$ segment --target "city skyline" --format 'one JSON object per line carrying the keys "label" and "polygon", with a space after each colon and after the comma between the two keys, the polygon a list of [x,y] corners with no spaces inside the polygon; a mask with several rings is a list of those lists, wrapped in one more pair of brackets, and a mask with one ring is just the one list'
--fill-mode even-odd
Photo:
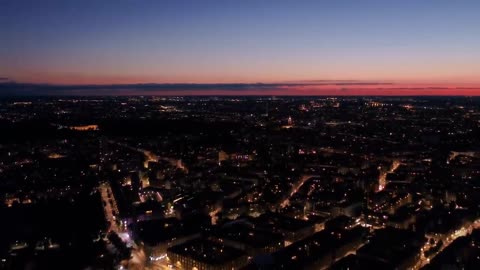
{"label": "city skyline", "polygon": [[480,15],[479,0],[41,0],[0,0],[0,231],[0,270],[284,270],[297,269],[346,270],[378,269],[391,270],[480,269]]}
{"label": "city skyline", "polygon": [[[399,269],[430,270],[453,266],[464,269],[478,269],[480,259],[480,97],[257,97],[159,97],[153,96],[55,97],[24,97],[0,98],[0,218],[0,269],[13,269],[178,270],[367,269]],[[234,92],[243,91],[246,85],[209,85]],[[336,82],[345,86],[354,82]],[[92,92],[101,90],[90,85]]]}

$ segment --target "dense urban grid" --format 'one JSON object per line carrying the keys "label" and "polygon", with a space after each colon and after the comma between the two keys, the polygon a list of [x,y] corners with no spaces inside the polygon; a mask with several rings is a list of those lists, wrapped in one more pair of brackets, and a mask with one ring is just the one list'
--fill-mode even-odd
{"label": "dense urban grid", "polygon": [[438,269],[442,266],[451,269],[478,269],[480,260],[480,98],[459,97],[106,97],[6,98],[0,100],[0,269],[7,269],[311,269]]}

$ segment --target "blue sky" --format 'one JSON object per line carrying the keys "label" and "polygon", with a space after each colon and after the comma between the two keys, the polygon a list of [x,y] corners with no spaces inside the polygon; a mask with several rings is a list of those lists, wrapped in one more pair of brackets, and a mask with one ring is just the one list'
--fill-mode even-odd
{"label": "blue sky", "polygon": [[142,1],[75,1],[65,0],[51,1],[1,0],[0,5],[0,35],[2,39],[0,46],[0,76],[23,82],[72,83],[199,82],[269,82],[326,79],[337,79],[448,82],[477,82],[480,75],[480,1],[447,1],[443,0],[401,1],[338,0],[332,1],[290,1],[274,0],[210,1],[206,0]]}

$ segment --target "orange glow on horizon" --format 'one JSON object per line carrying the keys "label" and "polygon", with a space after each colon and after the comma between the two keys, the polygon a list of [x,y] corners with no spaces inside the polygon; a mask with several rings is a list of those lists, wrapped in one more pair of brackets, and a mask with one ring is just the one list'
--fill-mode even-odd
{"label": "orange glow on horizon", "polygon": [[[179,78],[164,78],[160,76],[142,76],[98,75],[71,73],[35,73],[27,74],[12,80],[21,83],[46,83],[56,85],[106,85],[129,84],[156,83],[187,84],[191,83],[202,84],[222,84],[237,83],[254,84],[258,82],[269,84],[279,84],[271,87],[262,87],[258,89],[248,87],[235,90],[203,89],[193,90],[176,88],[171,90],[166,89],[158,90],[152,89],[148,90],[142,89],[137,89],[118,91],[113,90],[105,92],[65,92],[74,94],[97,95],[168,95],[172,96],[187,95],[281,95],[287,96],[300,95],[326,95],[355,96],[368,95],[395,96],[400,95],[407,96],[426,95],[424,96],[441,95],[452,96],[456,95],[463,96],[480,96],[480,83],[472,80],[461,80],[455,81],[446,79],[441,81],[411,80],[343,80],[339,79],[333,80],[310,80],[306,79],[296,80],[283,79],[279,80],[251,80],[241,79],[207,80],[208,76],[201,80],[193,78],[189,80]],[[365,82],[375,82],[372,84],[365,84]],[[344,84],[341,82],[349,82]]]}

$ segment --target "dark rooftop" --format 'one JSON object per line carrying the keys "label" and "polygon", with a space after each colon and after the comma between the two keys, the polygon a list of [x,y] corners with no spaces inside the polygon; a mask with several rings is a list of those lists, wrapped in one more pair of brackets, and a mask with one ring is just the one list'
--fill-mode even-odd
{"label": "dark rooftop", "polygon": [[170,248],[167,251],[191,258],[194,260],[212,265],[222,264],[236,259],[242,256],[246,255],[243,251],[207,240],[199,238]]}
{"label": "dark rooftop", "polygon": [[227,226],[221,229],[213,234],[217,237],[227,239],[245,244],[251,247],[256,248],[262,248],[269,245],[282,240],[283,238],[281,234],[269,232],[270,231],[258,230],[252,229],[242,225],[237,224],[232,226]]}
{"label": "dark rooftop", "polygon": [[256,226],[261,227],[275,227],[281,230],[293,232],[306,228],[313,225],[313,222],[304,220],[301,220],[281,215],[281,214],[269,212],[262,215],[257,218],[253,221]]}
{"label": "dark rooftop", "polygon": [[385,270],[390,269],[394,269],[386,263],[372,259],[364,258],[351,254],[336,262],[329,268],[332,270],[352,270],[359,269],[357,270],[370,269],[383,269]]}
{"label": "dark rooftop", "polygon": [[200,226],[194,226],[194,224],[189,223],[187,224],[178,220],[175,218],[169,218],[167,219],[151,220],[139,222],[135,228],[135,232],[138,238],[139,239],[149,245],[155,245],[176,238],[190,235],[195,234],[200,232]]}

